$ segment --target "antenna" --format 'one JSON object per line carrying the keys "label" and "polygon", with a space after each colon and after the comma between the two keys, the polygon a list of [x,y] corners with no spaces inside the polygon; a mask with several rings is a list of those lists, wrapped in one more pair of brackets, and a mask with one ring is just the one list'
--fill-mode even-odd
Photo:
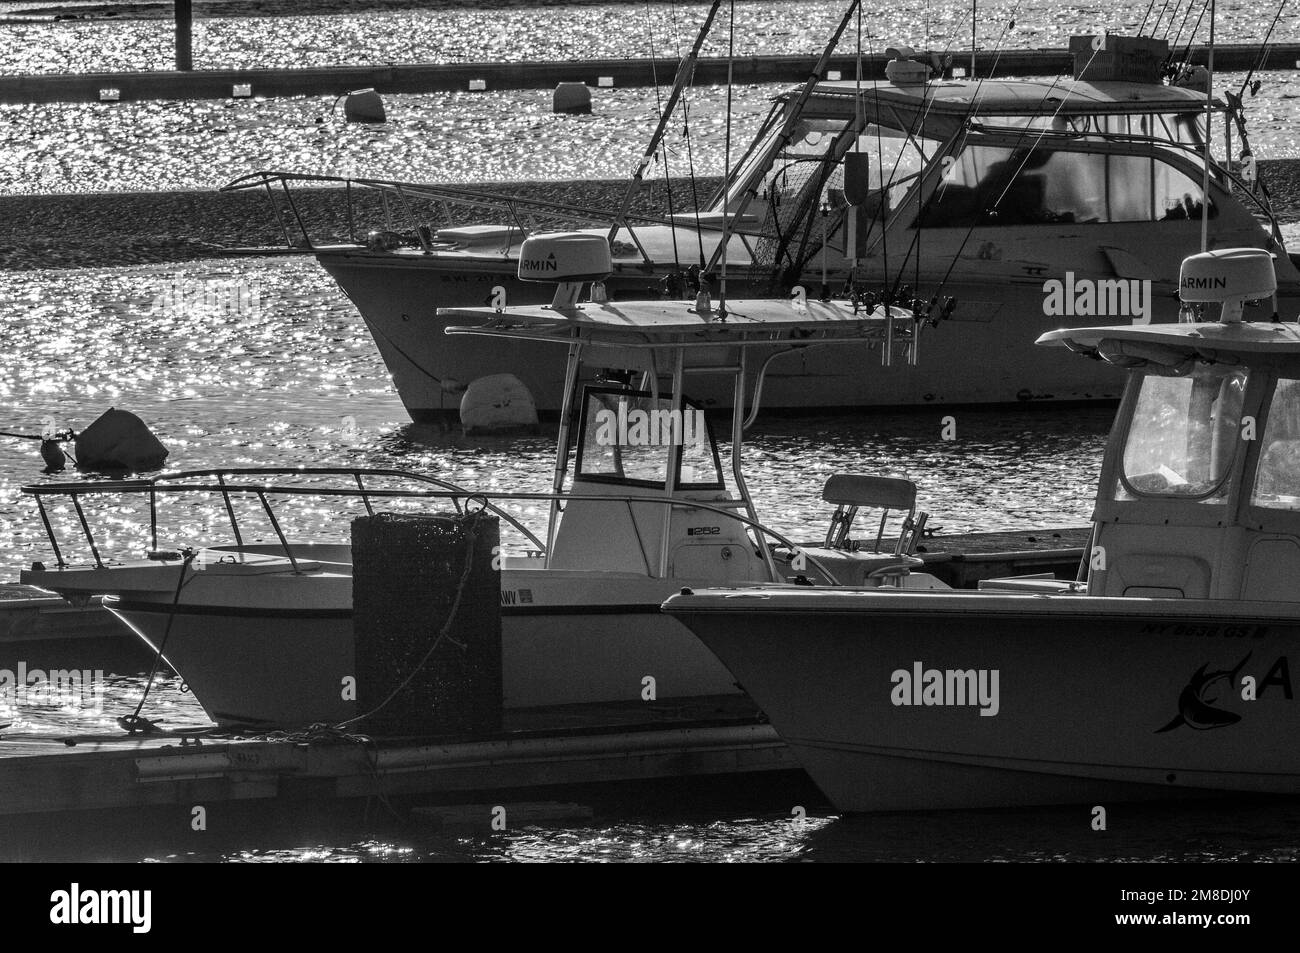
{"label": "antenna", "polygon": [[1200,247],[1202,252],[1208,251],[1208,218],[1210,198],[1210,151],[1213,93],[1216,0],[1210,0],[1210,36],[1207,57],[1206,120],[1204,151],[1203,189],[1201,223],[1201,240]]}
{"label": "antenna", "polygon": [[681,60],[668,98],[660,114],[658,123],[626,189],[614,222],[608,234],[608,240],[612,243],[621,227],[626,224],[626,219],[634,197],[643,181],[645,170],[653,160],[656,151],[666,131],[669,121],[686,85],[691,82],[702,45],[710,30],[722,0],[714,0],[703,22],[692,47],[687,56]]}
{"label": "antenna", "polygon": [[[732,115],[734,49],[734,26],[735,0],[730,0],[728,19],[728,53],[725,136],[723,177],[724,184],[730,175],[730,163]],[[727,260],[727,245],[731,234],[725,228],[722,237],[718,312],[725,317],[726,311]],[[725,222],[726,205],[724,200],[723,209]]]}

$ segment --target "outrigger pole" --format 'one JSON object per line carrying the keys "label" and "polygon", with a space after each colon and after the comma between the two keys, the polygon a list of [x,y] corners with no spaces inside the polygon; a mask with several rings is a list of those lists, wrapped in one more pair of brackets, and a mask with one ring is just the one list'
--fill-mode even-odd
{"label": "outrigger pole", "polygon": [[1210,0],[1210,12],[1209,43],[1207,57],[1207,82],[1205,110],[1206,122],[1204,145],[1204,160],[1201,228],[1201,242],[1200,247],[1202,254],[1208,250],[1208,215],[1210,199],[1210,165],[1211,161],[1210,148],[1213,98],[1215,30],[1215,0]]}
{"label": "outrigger pole", "polygon": [[671,92],[662,110],[658,123],[626,189],[614,222],[607,236],[609,241],[613,242],[620,228],[625,227],[627,215],[634,197],[643,182],[645,171],[653,160],[658,147],[665,133],[669,121],[686,85],[691,81],[702,45],[711,28],[723,0],[714,0],[689,53],[680,63]]}
{"label": "outrigger pole", "polygon": [[[808,101],[824,75],[839,41],[860,4],[860,0],[853,0],[821,54],[793,107],[788,110],[774,151],[778,152],[788,146],[793,132]],[[752,190],[741,195],[739,203],[735,211],[724,216],[722,239],[713,252],[703,274],[712,274],[717,266],[723,252],[735,230],[734,223],[741,219],[754,195]]]}

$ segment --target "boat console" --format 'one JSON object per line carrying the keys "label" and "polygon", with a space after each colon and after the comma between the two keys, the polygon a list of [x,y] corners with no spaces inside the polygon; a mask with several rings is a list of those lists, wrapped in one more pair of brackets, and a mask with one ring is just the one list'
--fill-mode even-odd
{"label": "boat console", "polygon": [[1133,371],[1105,454],[1095,512],[1088,590],[1090,595],[1300,601],[1300,360],[1300,327],[1293,323],[1241,321],[1245,303],[1271,298],[1277,288],[1270,253],[1257,249],[1219,249],[1187,258],[1178,282],[1185,313],[1195,318],[1206,305],[1220,305],[1219,321],[1064,330],[1042,336],[1040,343],[1059,344]]}

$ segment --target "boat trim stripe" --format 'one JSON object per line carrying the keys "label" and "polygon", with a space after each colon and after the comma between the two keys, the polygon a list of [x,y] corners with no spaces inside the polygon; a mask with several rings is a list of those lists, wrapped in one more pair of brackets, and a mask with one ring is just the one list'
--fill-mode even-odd
{"label": "boat trim stripe", "polygon": [[[264,608],[241,606],[181,605],[174,608],[167,604],[160,603],[118,600],[111,607],[119,612],[164,615],[173,613],[177,616],[212,616],[314,619],[352,619],[353,609],[320,609],[302,608],[290,609],[270,607]],[[563,606],[549,605],[505,605],[501,607],[501,616],[548,616],[661,614],[660,603],[640,604]]]}

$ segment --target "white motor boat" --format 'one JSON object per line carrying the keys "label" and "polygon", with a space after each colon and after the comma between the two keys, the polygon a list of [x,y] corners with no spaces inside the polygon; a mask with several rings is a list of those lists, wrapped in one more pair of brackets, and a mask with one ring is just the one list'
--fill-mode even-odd
{"label": "white motor boat", "polygon": [[[73,599],[106,594],[106,605],[179,671],[209,716],[222,725],[290,726],[343,721],[357,713],[338,687],[354,670],[351,551],[347,543],[289,540],[276,501],[350,498],[370,512],[379,502],[425,501],[444,510],[473,499],[499,516],[509,542],[501,571],[503,683],[506,707],[644,699],[649,676],[658,700],[736,692],[733,678],[683,626],[658,611],[663,599],[680,587],[804,578],[842,585],[941,585],[925,573],[904,574],[919,530],[911,484],[885,478],[840,476],[825,496],[840,507],[836,530],[822,547],[795,553],[794,544],[761,525],[741,466],[747,403],[756,415],[768,368],[824,345],[859,352],[859,373],[875,372],[864,363],[918,353],[920,328],[909,311],[814,300],[576,304],[579,276],[607,274],[610,254],[604,237],[564,235],[532,238],[527,256],[549,280],[563,281],[553,305],[446,313],[450,333],[567,351],[566,395],[550,495],[481,491],[414,473],[331,469],[191,471],[148,480],[46,484],[30,487],[54,546],[56,565],[24,571],[23,580]],[[230,516],[233,542],[184,555],[183,540],[160,543],[157,500],[165,495],[215,493]],[[102,554],[82,501],[102,501],[111,522],[124,493],[147,505],[152,547],[146,559],[115,559]],[[702,408],[685,395],[695,380],[719,375],[730,381],[735,393],[727,468]],[[907,514],[898,542],[878,552],[848,544],[847,528],[859,505],[885,505]],[[51,518],[55,502],[69,499],[93,558],[89,565],[74,566],[64,557]],[[536,536],[504,507],[512,503],[550,506],[547,527]],[[269,543],[244,539],[249,514],[236,515],[252,500],[274,533]],[[582,381],[588,368],[606,368],[599,383]]]}
{"label": "white motor boat", "polygon": [[1242,302],[1270,296],[1275,280],[1268,254],[1245,249],[1207,252],[1187,259],[1179,280],[1184,308],[1222,302],[1222,320],[1057,330],[1038,341],[1129,370],[1127,387],[1105,454],[1096,503],[1089,573],[1085,584],[1014,578],[985,584],[979,592],[852,591],[759,587],[691,592],[667,599],[664,610],[690,627],[728,666],[834,804],[843,811],[979,808],[1056,803],[1106,804],[1115,800],[1229,792],[1300,793],[1300,716],[1289,658],[1300,649],[1300,331],[1296,323],[1242,322]]}
{"label": "white motor boat", "polygon": [[[950,316],[962,333],[936,337],[920,375],[896,366],[863,376],[833,348],[789,360],[769,376],[764,395],[768,407],[792,409],[1072,402],[1118,399],[1120,382],[1100,364],[1076,361],[1031,344],[1044,329],[1061,325],[1176,320],[1178,305],[1172,277],[1185,257],[1203,248],[1254,247],[1275,252],[1283,309],[1300,309],[1300,272],[1285,249],[1264,193],[1209,156],[1206,121],[1211,114],[1232,142],[1231,110],[1201,90],[1166,84],[1152,64],[1147,83],[1099,77],[1086,55],[1075,79],[938,79],[903,46],[890,49],[893,80],[813,82],[778,96],[752,143],[700,214],[677,209],[668,222],[637,221],[612,209],[589,233],[608,235],[615,250],[607,291],[611,300],[680,297],[686,265],[716,280],[724,251],[733,295],[785,293],[791,285],[856,285],[917,311],[937,295],[960,302]],[[317,246],[316,257],[354,303],[379,349],[404,404],[416,422],[454,421],[467,385],[490,375],[515,374],[543,412],[557,412],[566,369],[562,354],[540,355],[521,342],[443,334],[450,318],[438,308],[482,305],[498,294],[514,304],[545,303],[541,289],[513,277],[525,231],[520,214],[580,217],[582,209],[549,209],[516,200],[412,183],[350,180],[346,195],[381,193],[389,230],[369,244]],[[231,184],[293,194],[290,184],[321,184],[319,177],[264,172]],[[695,395],[706,407],[731,405],[727,381],[700,382]],[[473,225],[446,221],[448,204],[468,204],[479,217]],[[1123,61],[1126,38],[1109,36],[1107,55]],[[1201,212],[1208,201],[1207,245],[1201,245]],[[1135,48],[1149,60],[1159,41],[1144,41]],[[1139,66],[1122,61],[1116,72],[1140,76]],[[414,237],[393,247],[399,227]]]}

